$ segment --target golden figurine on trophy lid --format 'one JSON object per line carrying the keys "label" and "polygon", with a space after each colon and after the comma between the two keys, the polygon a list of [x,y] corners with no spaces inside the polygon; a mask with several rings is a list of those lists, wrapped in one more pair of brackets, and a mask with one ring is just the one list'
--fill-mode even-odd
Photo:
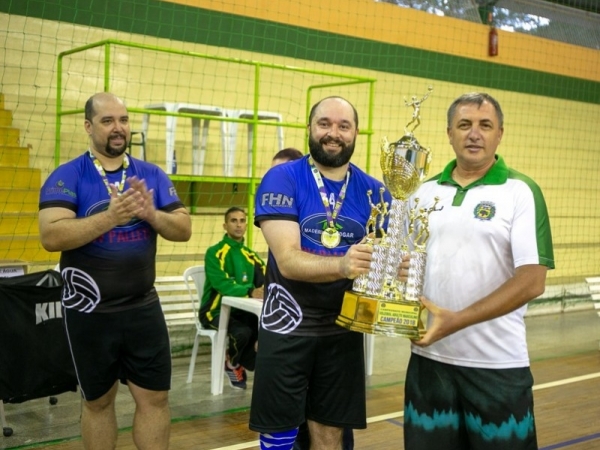
{"label": "golden figurine on trophy lid", "polygon": [[[376,205],[373,201],[373,192],[367,192],[371,206],[371,214],[367,226],[367,243],[373,246],[373,257],[368,274],[357,277],[354,281],[352,290],[345,293],[342,309],[335,323],[354,331],[418,339],[425,331],[421,318],[422,306],[419,299],[422,293],[426,258],[426,243],[429,236],[428,220],[430,214],[436,210],[437,200],[432,208],[419,208],[419,200],[415,198],[413,208],[408,209],[408,199],[417,189],[428,173],[431,160],[430,150],[421,146],[414,135],[414,131],[420,124],[420,111],[422,103],[428,98],[433,88],[429,87],[427,93],[420,100],[414,95],[409,103],[405,98],[405,104],[414,108],[412,118],[405,127],[405,134],[397,141],[390,144],[384,136],[381,147],[381,165],[384,183],[393,197],[392,205],[384,204],[382,192]],[[407,281],[404,283],[398,279],[398,271],[403,255],[411,255]],[[386,215],[389,220],[386,232],[382,229]],[[377,234],[382,238],[376,239]]]}

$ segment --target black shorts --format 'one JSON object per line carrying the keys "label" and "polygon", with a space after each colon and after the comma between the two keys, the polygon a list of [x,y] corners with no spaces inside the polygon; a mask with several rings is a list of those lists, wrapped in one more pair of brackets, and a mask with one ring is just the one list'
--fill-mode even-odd
{"label": "black shorts", "polygon": [[164,316],[159,302],[157,301],[136,308],[112,313],[84,313],[70,309],[63,309],[65,326],[79,384],[83,398],[89,401],[97,399],[106,393],[118,379],[128,380],[145,389],[156,391],[165,391],[170,389],[171,377],[171,357],[169,336]]}
{"label": "black shorts", "polygon": [[330,427],[366,429],[366,406],[363,334],[355,332],[345,332],[333,336],[313,337],[293,336],[268,332],[261,328],[259,332],[259,348],[257,356],[250,414],[250,430],[264,433],[285,431],[298,427],[306,418]]}
{"label": "black shorts", "polygon": [[405,385],[404,436],[406,450],[436,450],[442,447],[446,450],[470,449],[475,450],[538,450],[534,417],[532,388],[533,380],[529,367],[506,369],[486,369],[455,366],[438,362],[412,353],[408,366]]}

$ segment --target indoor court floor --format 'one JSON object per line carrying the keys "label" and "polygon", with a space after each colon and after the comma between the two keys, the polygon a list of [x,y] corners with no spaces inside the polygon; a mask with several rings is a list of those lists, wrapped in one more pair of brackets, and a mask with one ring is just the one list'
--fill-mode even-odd
{"label": "indoor court floor", "polygon": [[[567,449],[572,450],[600,449],[600,319],[590,303],[591,308],[567,313],[531,316],[527,318],[529,348],[535,382],[534,392],[539,448],[543,450]],[[192,384],[186,384],[189,356],[174,358],[174,374],[170,399],[172,415],[171,449],[230,450],[259,450],[257,434],[247,428],[252,382],[251,373],[247,391],[232,390],[225,381],[223,396],[213,396],[210,392],[210,347],[202,346]],[[409,343],[406,339],[376,336],[373,375],[367,378],[368,429],[355,431],[355,450],[402,450],[403,394],[403,381],[409,353]],[[57,405],[50,405],[47,398],[34,400],[20,404],[5,404],[7,424],[13,429],[13,436],[0,438],[0,449],[46,448],[53,450],[73,450],[82,448],[78,421],[80,405],[78,393],[70,392],[59,395]],[[133,402],[126,388],[122,386],[117,399],[117,412],[120,431],[117,449],[134,450],[130,426],[132,422]]]}

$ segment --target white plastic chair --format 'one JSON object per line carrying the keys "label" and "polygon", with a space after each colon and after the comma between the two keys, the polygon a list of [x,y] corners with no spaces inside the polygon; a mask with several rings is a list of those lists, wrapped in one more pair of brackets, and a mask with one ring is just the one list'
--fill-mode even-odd
{"label": "white plastic chair", "polygon": [[[192,118],[192,169],[193,175],[203,175],[205,156],[206,152],[210,118],[203,119],[202,130],[202,134],[200,139],[200,130],[201,120]],[[184,103],[162,102],[164,103],[151,104],[145,105],[144,108],[150,110],[163,111],[175,113],[184,113],[201,114],[218,117],[226,117],[225,111],[221,108],[213,106]],[[166,174],[172,174],[175,151],[175,141],[177,121],[177,116],[168,115],[165,117],[166,123]],[[223,121],[220,122],[223,157],[224,171],[226,170],[227,144],[227,124]],[[148,137],[148,131],[150,118],[150,114],[144,114],[142,122],[142,131],[145,141]],[[140,157],[145,160],[145,144],[141,149]]]}
{"label": "white plastic chair", "polygon": [[[225,176],[234,176],[234,163],[237,141],[237,134],[238,122],[233,122],[228,125],[229,140],[227,147],[223,146],[226,151]],[[248,138],[247,142],[248,168],[248,176],[250,177],[252,173],[253,136],[255,131],[255,123],[248,123]],[[265,111],[257,111],[257,119],[262,121],[271,120],[281,123],[283,121],[281,113]],[[227,116],[237,119],[254,119],[254,110],[227,110]],[[278,150],[284,149],[284,135],[283,127],[277,126]]]}
{"label": "white plastic chair", "polygon": [[[195,317],[196,331],[188,374],[187,383],[192,383],[200,337],[205,336],[209,337],[211,341],[211,360],[215,359],[215,340],[217,336],[217,331],[203,328],[199,318],[200,301],[203,293],[203,289],[205,278],[204,266],[198,265],[187,268],[184,272],[183,277],[189,293],[192,304]],[[221,376],[221,371],[211,363],[211,379]]]}

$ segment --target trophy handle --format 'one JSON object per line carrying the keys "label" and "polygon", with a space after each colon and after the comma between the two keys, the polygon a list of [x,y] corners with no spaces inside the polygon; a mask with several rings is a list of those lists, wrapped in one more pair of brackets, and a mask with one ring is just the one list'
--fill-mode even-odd
{"label": "trophy handle", "polygon": [[431,150],[428,148],[425,149],[426,153],[426,161],[424,167],[423,173],[425,177],[426,177],[429,172],[430,167],[432,159]]}

